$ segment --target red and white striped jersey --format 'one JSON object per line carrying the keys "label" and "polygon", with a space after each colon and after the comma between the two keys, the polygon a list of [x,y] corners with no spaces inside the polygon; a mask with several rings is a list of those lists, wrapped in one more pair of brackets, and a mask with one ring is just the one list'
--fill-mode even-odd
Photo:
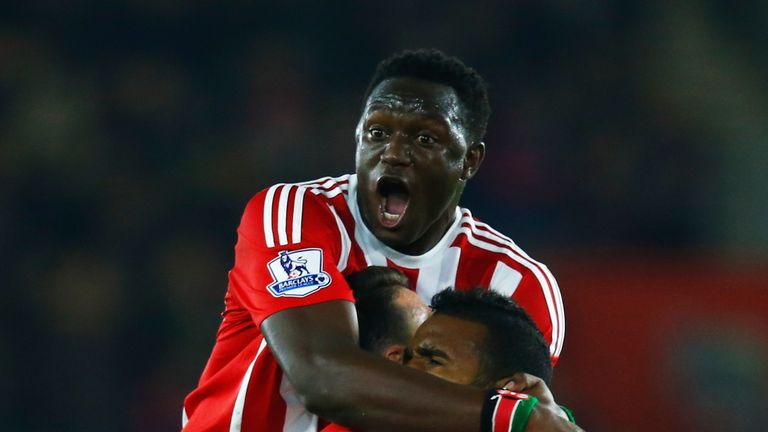
{"label": "red and white striped jersey", "polygon": [[263,319],[281,310],[333,300],[354,300],[343,276],[372,265],[395,267],[407,275],[417,293],[427,302],[437,292],[447,287],[459,289],[486,286],[512,297],[531,315],[548,342],[553,362],[559,357],[564,337],[564,315],[561,297],[556,281],[546,266],[533,260],[508,238],[473,218],[469,210],[457,207],[455,221],[437,245],[423,255],[411,256],[397,252],[376,239],[362,221],[356,201],[356,175],[346,175],[336,178],[328,177],[305,183],[275,185],[257,194],[247,205],[239,227],[234,266],[230,272],[223,317],[212,353],[196,388],[184,401],[184,430],[189,432],[209,430],[288,431],[316,432],[318,418],[305,410],[282,373],[260,330]]}

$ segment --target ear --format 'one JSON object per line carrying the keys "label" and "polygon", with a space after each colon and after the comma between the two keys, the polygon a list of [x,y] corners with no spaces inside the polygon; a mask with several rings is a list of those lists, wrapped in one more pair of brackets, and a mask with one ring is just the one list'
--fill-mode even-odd
{"label": "ear", "polygon": [[473,177],[478,170],[484,159],[486,150],[484,141],[478,143],[474,143],[470,145],[465,156],[463,170],[461,179],[465,181]]}
{"label": "ear", "polygon": [[403,355],[405,351],[405,345],[392,344],[385,347],[383,351],[383,356],[388,360],[398,363],[402,363],[403,359]]}

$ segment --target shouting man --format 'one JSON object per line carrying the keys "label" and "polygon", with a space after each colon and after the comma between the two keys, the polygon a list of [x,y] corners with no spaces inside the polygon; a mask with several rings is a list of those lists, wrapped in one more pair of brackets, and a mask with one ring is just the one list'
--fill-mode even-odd
{"label": "shouting man", "polygon": [[[477,173],[487,151],[483,140],[490,111],[485,83],[474,70],[438,51],[420,50],[400,53],[380,63],[371,81],[356,132],[356,174],[295,184],[277,184],[257,194],[248,204],[241,220],[222,321],[214,348],[196,389],[185,399],[184,430],[312,431],[316,428],[317,416],[365,430],[478,430],[486,398],[484,391],[447,382],[373,356],[359,349],[353,296],[343,276],[374,264],[401,269],[424,300],[450,285],[460,290],[483,285],[515,299],[531,316],[544,335],[553,364],[559,356],[564,336],[564,315],[558,286],[548,269],[525,254],[510,239],[473,218],[469,210],[457,206],[467,181]],[[555,404],[548,405],[552,413],[560,414]]]}

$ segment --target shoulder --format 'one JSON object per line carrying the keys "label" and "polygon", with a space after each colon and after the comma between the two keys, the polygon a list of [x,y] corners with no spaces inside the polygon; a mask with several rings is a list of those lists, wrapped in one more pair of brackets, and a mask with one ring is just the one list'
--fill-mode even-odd
{"label": "shoulder", "polygon": [[461,208],[461,217],[459,223],[459,234],[465,234],[468,245],[482,251],[478,254],[493,259],[509,259],[516,262],[524,262],[544,266],[532,258],[509,237],[503,234],[487,224],[474,217],[468,209]]}
{"label": "shoulder", "polygon": [[245,208],[244,217],[253,213],[276,213],[283,216],[295,209],[297,205],[302,207],[307,203],[322,203],[330,205],[339,205],[334,198],[345,197],[348,192],[350,175],[344,175],[339,177],[325,177],[310,181],[295,183],[277,183],[260,191],[251,198]]}
{"label": "shoulder", "polygon": [[247,235],[257,233],[263,235],[268,246],[274,246],[276,241],[285,244],[290,237],[298,235],[304,226],[328,222],[329,218],[334,218],[334,208],[346,206],[346,196],[348,192],[350,174],[337,177],[325,177],[310,181],[295,183],[281,183],[275,184],[260,191],[251,198],[245,208],[240,224],[240,231]]}
{"label": "shoulder", "polygon": [[328,201],[338,196],[347,194],[351,175],[344,175],[337,177],[324,177],[304,182],[292,183],[278,183],[268,187],[260,191],[251,198],[245,210],[259,210],[265,208],[273,208],[276,206],[285,206],[291,203],[291,199],[298,202],[303,202],[305,196],[312,197],[316,197],[320,201]]}
{"label": "shoulder", "polygon": [[506,269],[511,269],[505,273],[515,274],[519,273],[523,278],[530,278],[542,285],[547,286],[557,285],[554,278],[546,265],[532,258],[509,237],[496,230],[492,227],[474,217],[469,210],[462,208],[459,229],[462,236],[462,254],[471,254],[474,259],[488,262],[497,267],[502,275]]}
{"label": "shoulder", "polygon": [[462,256],[471,254],[473,258],[482,262],[481,267],[490,270],[488,285],[491,289],[513,297],[528,312],[551,343],[550,350],[555,363],[561,351],[564,335],[564,312],[561,294],[557,281],[547,266],[531,257],[516,244],[512,239],[473,217],[467,209],[461,209],[462,216],[460,221]]}

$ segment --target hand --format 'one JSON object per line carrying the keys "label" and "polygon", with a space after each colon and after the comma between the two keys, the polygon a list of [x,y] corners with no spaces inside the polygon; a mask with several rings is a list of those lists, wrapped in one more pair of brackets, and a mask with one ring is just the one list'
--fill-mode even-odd
{"label": "hand", "polygon": [[525,430],[528,432],[541,431],[581,431],[582,429],[570,422],[567,415],[556,403],[553,395],[544,381],[536,376],[524,373],[518,373],[514,375],[503,384],[503,388],[509,390],[528,394],[537,398],[539,402],[534,408],[532,412]]}
{"label": "hand", "polygon": [[556,403],[553,395],[546,384],[542,379],[530,374],[519,372],[511,377],[502,387],[508,390],[527,394],[535,397],[539,400],[538,406],[550,411],[568,421],[568,417]]}

